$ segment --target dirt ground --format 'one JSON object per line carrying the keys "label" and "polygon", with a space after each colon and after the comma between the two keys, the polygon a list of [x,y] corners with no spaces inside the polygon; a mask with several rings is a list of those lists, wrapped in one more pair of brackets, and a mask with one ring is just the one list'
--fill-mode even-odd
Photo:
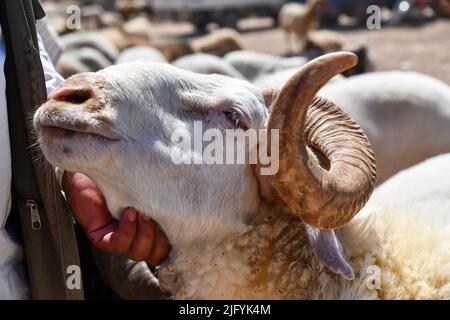
{"label": "dirt ground", "polygon": [[[348,45],[365,45],[370,48],[375,60],[376,70],[390,70],[397,69],[418,71],[435,77],[450,84],[450,19],[437,19],[418,26],[385,27],[380,30],[354,29],[337,31],[344,35]],[[241,21],[239,25],[243,40],[246,49],[281,55],[288,53],[288,46],[282,31],[277,28],[273,28],[271,19],[261,18],[251,18]],[[175,37],[196,38],[193,27],[187,23],[176,24],[172,23],[157,24],[155,30],[157,35],[162,38]]]}

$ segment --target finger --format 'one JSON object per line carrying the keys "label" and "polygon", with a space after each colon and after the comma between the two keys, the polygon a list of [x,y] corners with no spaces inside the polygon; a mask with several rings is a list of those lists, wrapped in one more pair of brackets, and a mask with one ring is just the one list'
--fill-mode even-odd
{"label": "finger", "polygon": [[85,189],[96,191],[97,196],[102,194],[96,185],[90,178],[85,175],[81,173],[76,173],[64,172],[62,180],[63,188],[66,195],[70,195],[75,192],[80,191],[87,190]]}
{"label": "finger", "polygon": [[106,206],[106,202],[101,192],[90,178],[80,173],[65,173],[63,176],[63,187],[71,210],[75,218],[88,233],[101,228],[106,225],[114,221]]}
{"label": "finger", "polygon": [[164,233],[157,228],[155,234],[155,238],[153,248],[149,258],[146,261],[152,266],[156,266],[161,264],[167,257],[170,251],[171,247],[171,246],[168,239]]}
{"label": "finger", "polygon": [[[65,173],[63,176],[63,186],[65,194],[69,201],[69,204],[74,204],[80,207],[84,208],[88,208],[92,206],[101,207],[106,212],[106,201],[103,195],[100,190],[92,180],[88,177],[83,174],[79,173]],[[84,200],[89,200],[87,204]]]}
{"label": "finger", "polygon": [[152,221],[147,220],[141,215],[139,215],[138,222],[138,226],[135,238],[133,244],[129,253],[130,258],[136,261],[143,261],[147,259],[150,255],[152,248],[154,244],[154,240],[155,232],[156,228]]}
{"label": "finger", "polygon": [[112,251],[116,253],[123,254],[127,254],[129,251],[136,235],[137,223],[137,217],[138,215],[135,209],[131,208],[127,208],[122,214],[119,223],[119,227],[117,232],[111,234],[111,241]]}

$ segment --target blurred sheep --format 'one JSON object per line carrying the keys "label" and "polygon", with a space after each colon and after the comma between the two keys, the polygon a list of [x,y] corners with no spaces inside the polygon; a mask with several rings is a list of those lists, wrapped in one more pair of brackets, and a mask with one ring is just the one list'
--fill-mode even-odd
{"label": "blurred sheep", "polygon": [[341,51],[345,45],[345,38],[339,33],[328,30],[318,30],[316,31],[308,32],[306,36],[306,46],[305,50],[316,50],[322,54],[337,51]]}
{"label": "blurred sheep", "polygon": [[175,40],[163,40],[165,41],[158,40],[153,43],[153,46],[159,50],[166,58],[170,62],[187,55],[194,53],[190,44],[186,41],[177,39]]}
{"label": "blurred sheep", "polygon": [[82,29],[87,30],[95,30],[99,28],[101,24],[101,21],[102,17],[106,12],[102,6],[95,4],[89,4],[91,5],[86,5],[82,7],[81,13],[81,17]]}
{"label": "blurred sheep", "polygon": [[114,27],[117,28],[121,28],[124,23],[124,19],[123,18],[120,14],[116,12],[108,11],[103,14],[100,18],[100,26],[103,28],[110,28]]}
{"label": "blurred sheep", "polygon": [[121,29],[115,27],[112,27],[108,28],[100,29],[98,32],[99,35],[104,38],[112,44],[120,51],[121,51],[131,46],[130,42],[126,35],[121,30]]}
{"label": "blurred sheep", "polygon": [[63,53],[59,59],[56,68],[59,73],[65,78],[67,78],[75,74],[86,72],[94,72],[106,68],[112,64],[101,52],[93,48],[89,47],[83,47],[68,50]]}
{"label": "blurred sheep", "polygon": [[288,39],[293,33],[298,40],[302,50],[306,45],[306,34],[311,29],[318,18],[320,8],[323,3],[323,0],[309,0],[307,4],[293,3],[286,3],[281,9],[279,15],[279,24],[286,34],[287,41]]}
{"label": "blurred sheep", "polygon": [[194,52],[201,53],[207,53],[216,55],[221,57],[230,52],[237,50],[241,50],[243,47],[241,39],[239,33],[232,29],[226,28],[214,31],[208,35],[192,41],[191,46]]}
{"label": "blurred sheep", "polygon": [[116,3],[116,7],[119,12],[126,18],[129,18],[146,11],[148,8],[148,1],[146,0],[117,0]]}
{"label": "blurred sheep", "polygon": [[139,60],[147,62],[155,62],[166,63],[168,62],[164,55],[158,50],[154,48],[146,46],[137,46],[128,48],[121,52],[117,60],[116,59],[116,64],[120,64]]}
{"label": "blurred sheep", "polygon": [[123,25],[123,31],[126,35],[131,45],[151,45],[153,37],[152,30],[152,26],[149,20],[145,16],[141,16],[130,20]]}
{"label": "blurred sheep", "polygon": [[246,50],[241,50],[239,51],[235,51],[225,55],[224,59],[240,72],[244,77],[250,81],[255,81],[257,78],[271,74],[287,69],[295,68],[297,69],[303,65],[309,60],[305,57],[293,57],[289,58]]}
{"label": "blurred sheep", "polygon": [[172,64],[176,67],[194,72],[204,74],[219,74],[228,76],[240,79],[244,79],[244,76],[238,71],[230,64],[224,60],[214,55],[201,53],[198,53],[185,56],[176,60]]}
{"label": "blurred sheep", "polygon": [[[290,67],[284,69],[278,70],[272,73],[267,73],[262,75],[254,80],[252,83],[261,88],[276,88],[281,87],[285,83],[298,71],[299,67]],[[345,80],[345,77],[339,74],[329,80],[328,84],[333,84]]]}
{"label": "blurred sheep", "polygon": [[327,85],[318,94],[335,102],[354,119],[359,123],[369,138],[374,150],[377,162],[378,182],[382,182],[399,171],[430,157],[443,153],[450,152],[450,86],[434,78],[414,72],[390,71],[388,72],[376,72],[355,76],[334,84]]}
{"label": "blurred sheep", "polygon": [[106,39],[95,32],[85,32],[81,31],[79,32],[73,33],[62,36],[61,39],[64,45],[68,49],[74,49],[84,47],[90,47],[100,52],[112,63],[116,60],[119,53],[118,49],[110,42]]}

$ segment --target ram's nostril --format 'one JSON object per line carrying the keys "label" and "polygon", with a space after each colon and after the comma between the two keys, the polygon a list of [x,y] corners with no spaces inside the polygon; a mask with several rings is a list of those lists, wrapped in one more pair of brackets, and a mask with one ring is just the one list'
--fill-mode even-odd
{"label": "ram's nostril", "polygon": [[61,88],[56,91],[48,96],[48,100],[53,100],[75,104],[82,104],[94,96],[92,89],[85,87],[81,87],[83,88],[77,87],[79,88]]}
{"label": "ram's nostril", "polygon": [[67,97],[63,100],[74,104],[81,104],[88,100],[90,97],[91,96],[87,95],[83,92],[84,93],[76,93],[66,96]]}

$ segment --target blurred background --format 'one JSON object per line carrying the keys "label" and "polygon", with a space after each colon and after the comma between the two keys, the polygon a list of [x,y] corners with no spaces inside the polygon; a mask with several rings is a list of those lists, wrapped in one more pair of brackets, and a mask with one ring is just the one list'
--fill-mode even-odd
{"label": "blurred background", "polygon": [[[296,1],[274,0],[93,0],[64,1],[42,1],[48,17],[48,23],[60,37],[59,43],[64,52],[61,56],[57,54],[53,57],[59,71],[66,77],[78,72],[98,70],[109,65],[143,58],[150,61],[171,62],[191,53],[205,53],[224,58],[230,51],[240,50],[269,54],[280,57],[300,57],[308,60],[326,52],[341,50],[356,51],[362,60],[361,65],[350,74],[354,74],[376,70],[411,70],[425,73],[450,84],[450,0],[300,0]],[[188,67],[199,72],[208,73],[212,70],[198,67]],[[241,70],[237,70],[247,79],[255,80]],[[370,5],[376,5],[375,10],[367,10]],[[134,47],[140,50],[126,50]],[[141,50],[147,46],[151,50]]]}

